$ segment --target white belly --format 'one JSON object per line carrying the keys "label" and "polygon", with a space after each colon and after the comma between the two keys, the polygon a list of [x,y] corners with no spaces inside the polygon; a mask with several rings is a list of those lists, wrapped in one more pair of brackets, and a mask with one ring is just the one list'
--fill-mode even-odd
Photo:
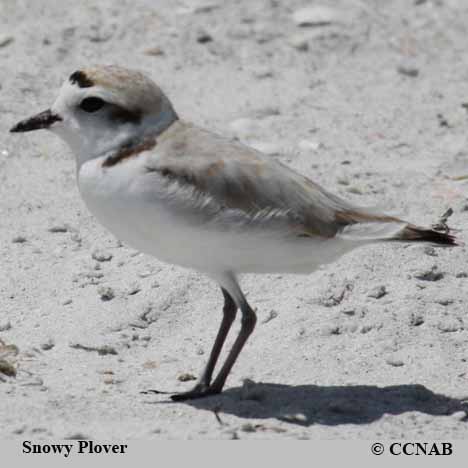
{"label": "white belly", "polygon": [[252,229],[230,231],[226,229],[217,229],[212,225],[195,224],[187,218],[174,213],[163,199],[156,197],[150,198],[133,183],[135,179],[131,173],[138,174],[140,164],[131,160],[108,169],[101,169],[101,160],[97,159],[86,163],[81,167],[78,178],[81,195],[90,210],[105,227],[121,240],[140,251],[154,256],[163,261],[211,273],[230,271],[238,273],[247,272],[292,272],[303,273],[313,271],[320,265],[332,262],[342,254],[352,249],[357,244],[341,240],[316,240],[300,238],[286,240],[267,230]]}

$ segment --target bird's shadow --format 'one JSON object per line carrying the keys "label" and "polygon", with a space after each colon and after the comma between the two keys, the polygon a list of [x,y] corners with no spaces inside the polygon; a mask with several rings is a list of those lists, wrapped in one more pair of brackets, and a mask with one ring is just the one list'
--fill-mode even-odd
{"label": "bird's shadow", "polygon": [[435,416],[449,415],[461,410],[468,411],[468,399],[458,399],[435,393],[424,386],[416,384],[381,387],[360,385],[352,386],[285,385],[270,383],[251,383],[246,386],[228,389],[219,396],[186,401],[185,403],[197,408],[211,410],[219,414],[230,414],[245,418],[260,419],[271,418],[305,426],[319,424],[331,426],[345,424],[367,424],[377,420],[385,414],[397,415],[407,412],[415,411]]}

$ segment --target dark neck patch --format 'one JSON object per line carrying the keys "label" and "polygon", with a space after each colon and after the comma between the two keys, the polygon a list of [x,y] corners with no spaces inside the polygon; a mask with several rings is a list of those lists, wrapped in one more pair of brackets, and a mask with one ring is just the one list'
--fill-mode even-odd
{"label": "dark neck patch", "polygon": [[72,84],[76,84],[81,88],[86,88],[94,86],[94,82],[89,78],[87,76],[83,71],[77,70],[79,71],[76,71],[70,75],[69,80]]}
{"label": "dark neck patch", "polygon": [[140,153],[151,149],[156,146],[157,143],[155,137],[149,137],[138,143],[131,142],[123,147],[116,153],[112,155],[107,157],[102,163],[102,167],[106,168],[114,166],[119,163],[128,158],[136,156]]}

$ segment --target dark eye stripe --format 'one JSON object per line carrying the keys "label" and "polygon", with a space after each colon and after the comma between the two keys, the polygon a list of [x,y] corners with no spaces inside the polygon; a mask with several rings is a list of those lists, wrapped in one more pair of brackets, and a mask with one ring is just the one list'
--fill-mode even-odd
{"label": "dark eye stripe", "polygon": [[138,124],[141,120],[142,116],[140,111],[136,110],[133,111],[125,109],[121,107],[115,106],[111,112],[110,117],[113,121],[121,123],[129,123]]}
{"label": "dark eye stripe", "polygon": [[88,97],[84,99],[81,102],[79,107],[86,112],[90,113],[95,112],[102,108],[104,106],[105,102],[105,101],[100,98],[96,97]]}

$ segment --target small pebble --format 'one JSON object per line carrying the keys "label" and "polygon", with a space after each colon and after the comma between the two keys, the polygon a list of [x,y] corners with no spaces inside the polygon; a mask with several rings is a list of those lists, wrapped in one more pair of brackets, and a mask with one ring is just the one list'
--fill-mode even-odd
{"label": "small pebble", "polygon": [[139,277],[144,279],[145,278],[150,277],[153,273],[153,271],[149,270],[144,270],[137,273],[137,274]]}
{"label": "small pebble", "polygon": [[26,382],[24,382],[21,384],[22,386],[35,387],[37,386],[40,387],[44,385],[44,382],[42,378],[37,376],[33,377],[32,375]]}
{"label": "small pebble", "polygon": [[200,2],[196,2],[196,4],[193,8],[193,13],[197,14],[201,14],[208,13],[218,8],[220,8],[220,4],[218,2],[205,0]]}
{"label": "small pebble", "polygon": [[447,306],[454,303],[454,299],[449,297],[444,297],[442,298],[436,298],[434,302],[441,305],[446,306]]}
{"label": "small pebble", "polygon": [[164,50],[159,47],[156,46],[156,47],[149,48],[144,51],[144,54],[150,56],[161,56],[165,55]]}
{"label": "small pebble", "polygon": [[111,287],[107,286],[100,286],[98,289],[98,293],[102,301],[108,301],[112,300],[115,296],[115,292],[114,291]]}
{"label": "small pebble", "polygon": [[356,186],[351,186],[347,188],[346,191],[352,194],[362,195],[363,194],[363,190],[360,187]]}
{"label": "small pebble", "polygon": [[104,277],[104,275],[102,272],[93,270],[93,271],[86,272],[81,275],[83,276],[90,279],[99,279]]}
{"label": "small pebble", "polygon": [[91,437],[85,434],[81,433],[77,432],[79,433],[73,433],[70,435],[65,437],[64,439],[67,440],[87,440],[91,439]]}
{"label": "small pebble", "polygon": [[276,106],[264,106],[264,107],[256,109],[252,114],[251,116],[256,119],[262,119],[273,116],[277,116],[281,114],[281,113],[280,109]]}
{"label": "small pebble", "polygon": [[350,185],[350,181],[348,177],[344,176],[338,176],[337,179],[337,183],[344,186],[348,186]]}
{"label": "small pebble", "polygon": [[198,43],[203,44],[208,43],[213,41],[213,37],[207,32],[203,30],[200,30],[197,34],[196,39]]}
{"label": "small pebble", "polygon": [[271,78],[275,75],[274,74],[271,68],[267,67],[259,67],[253,71],[253,76],[258,79],[262,79]]}
{"label": "small pebble", "polygon": [[437,119],[440,127],[450,128],[451,126],[449,123],[449,122],[444,116],[442,113],[438,113],[437,115]]}
{"label": "small pebble", "polygon": [[401,65],[397,67],[398,74],[399,73],[405,76],[414,78],[418,76],[419,74],[419,69],[413,67]]}
{"label": "small pebble", "polygon": [[279,36],[279,33],[277,29],[272,29],[269,25],[263,24],[258,24],[254,27],[255,39],[258,44],[264,44],[269,42]]}
{"label": "small pebble", "polygon": [[110,261],[113,257],[113,255],[111,253],[98,249],[92,253],[92,258],[95,260],[99,262],[105,262]]}
{"label": "small pebble", "polygon": [[188,373],[182,373],[184,374],[180,374],[177,378],[180,382],[185,382],[190,381],[197,380],[197,377],[192,374]]}
{"label": "small pebble", "polygon": [[27,428],[27,426],[25,425],[23,425],[17,429],[13,430],[12,433],[18,435],[20,435],[24,433]]}
{"label": "small pebble", "polygon": [[316,141],[310,140],[306,140],[302,139],[304,140],[300,140],[298,144],[298,148],[303,151],[315,151],[319,149],[321,145],[321,143]]}
{"label": "small pebble", "polygon": [[326,325],[321,328],[321,332],[322,336],[334,336],[342,334],[343,331],[339,325]]}
{"label": "small pebble", "polygon": [[103,383],[107,385],[113,385],[123,383],[124,380],[122,379],[117,379],[114,377],[110,376],[106,376],[103,380]]}
{"label": "small pebble", "polygon": [[4,322],[0,323],[0,332],[2,332],[10,330],[12,328],[11,323],[10,321],[6,321],[8,322]]}
{"label": "small pebble", "polygon": [[369,332],[373,330],[374,326],[375,325],[369,324],[365,325],[362,325],[360,329],[360,333],[363,334],[369,333]]}
{"label": "small pebble", "polygon": [[177,2],[183,5],[175,10],[176,13],[182,15],[204,14],[208,13],[217,8],[219,8],[218,2],[206,1],[207,0],[202,1],[198,0],[194,1],[193,0],[190,2]]}
{"label": "small pebble", "polygon": [[98,346],[91,346],[83,345],[79,343],[73,343],[69,345],[69,346],[74,349],[78,349],[86,351],[92,351],[96,352],[100,355],[116,355],[118,354],[114,347],[108,345]]}
{"label": "small pebble", "polygon": [[16,376],[16,369],[13,364],[3,359],[0,359],[0,374],[3,374],[7,376],[12,377]]}
{"label": "small pebble", "polygon": [[1,35],[0,38],[0,48],[5,47],[12,43],[14,41],[14,37],[13,36],[5,35]]}
{"label": "small pebble", "polygon": [[435,257],[438,256],[438,255],[434,247],[430,246],[425,246],[424,251],[424,252],[426,255]]}
{"label": "small pebble", "polygon": [[428,269],[420,270],[414,274],[414,277],[420,280],[425,281],[438,281],[444,277],[444,274],[440,271],[436,265],[435,265]]}
{"label": "small pebble", "polygon": [[404,366],[404,362],[400,359],[390,357],[386,359],[386,363],[391,366],[395,367],[399,367]]}
{"label": "small pebble", "polygon": [[448,333],[455,332],[459,330],[463,329],[463,327],[459,320],[456,319],[452,317],[446,317],[438,323],[437,327],[441,332]]}
{"label": "small pebble", "polygon": [[157,361],[151,360],[143,363],[143,368],[148,369],[154,369],[158,367],[158,365]]}
{"label": "small pebble", "polygon": [[409,323],[411,327],[412,326],[419,326],[423,324],[424,324],[424,317],[419,313],[418,313],[415,312],[411,314]]}
{"label": "small pebble", "polygon": [[41,344],[40,347],[42,350],[47,351],[53,348],[55,345],[54,341],[51,339],[50,339],[46,342]]}
{"label": "small pebble", "polygon": [[309,45],[308,38],[302,35],[291,35],[287,40],[287,42],[290,46],[299,51],[304,52],[308,51],[309,47]]}
{"label": "small pebble", "polygon": [[258,142],[251,142],[250,145],[252,147],[258,151],[272,156],[281,154],[281,147],[278,145],[274,143],[257,141]]}
{"label": "small pebble", "polygon": [[127,294],[130,295],[134,295],[141,291],[141,288],[139,284],[137,283],[131,284],[127,291]]}
{"label": "small pebble", "polygon": [[48,231],[52,233],[63,233],[68,232],[69,229],[67,225],[65,224],[56,224],[58,225],[54,225],[48,228]]}
{"label": "small pebble", "polygon": [[345,310],[340,311],[344,314],[348,316],[354,316],[356,312],[355,309],[343,309]]}
{"label": "small pebble", "polygon": [[336,21],[338,17],[336,11],[328,7],[324,6],[317,5],[315,6],[305,7],[295,11],[293,14],[293,20],[298,26],[302,27],[319,26],[323,26],[328,25]]}
{"label": "small pebble", "polygon": [[333,307],[339,305],[345,298],[350,291],[352,291],[352,284],[347,284],[343,286],[334,287],[327,296],[324,297],[319,300],[320,304],[326,307]]}
{"label": "small pebble", "polygon": [[367,296],[372,298],[379,299],[386,295],[387,293],[386,287],[384,285],[380,285],[375,287],[369,292]]}
{"label": "small pebble", "polygon": [[79,245],[77,246],[81,246],[82,242],[82,239],[79,233],[77,232],[72,232],[70,236],[70,239],[77,244]]}

